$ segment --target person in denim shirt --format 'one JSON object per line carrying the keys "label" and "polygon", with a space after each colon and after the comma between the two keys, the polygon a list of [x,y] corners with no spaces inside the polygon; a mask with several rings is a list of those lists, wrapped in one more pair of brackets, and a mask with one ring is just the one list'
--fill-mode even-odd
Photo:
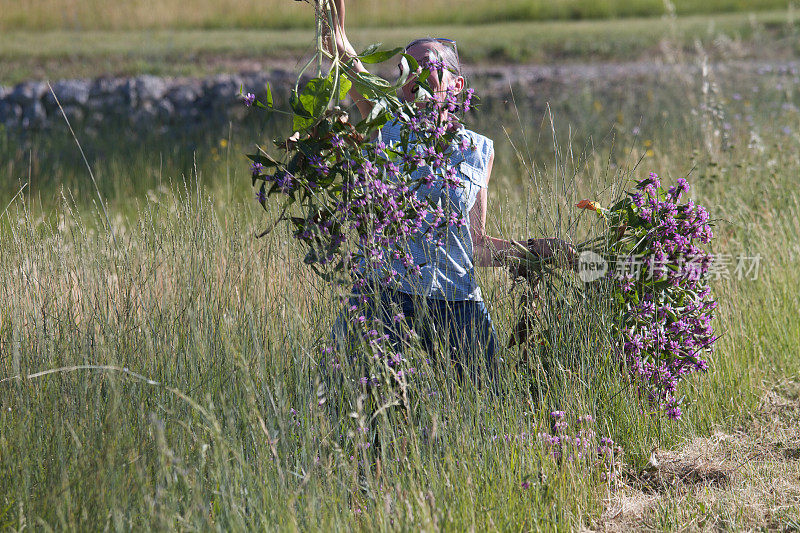
{"label": "person in denim shirt", "polygon": [[[445,345],[460,376],[467,372],[476,383],[483,365],[492,380],[495,370],[496,334],[475,275],[475,267],[504,267],[509,257],[519,254],[513,241],[487,235],[485,231],[489,185],[494,158],[493,140],[463,127],[458,136],[465,140],[450,150],[448,165],[455,169],[462,186],[444,193],[440,184],[419,187],[417,195],[449,195],[448,201],[457,212],[467,214],[464,225],[449,228],[439,243],[425,237],[408,241],[405,252],[410,253],[421,275],[407,275],[403,264],[396,260],[391,264],[392,271],[397,273],[396,282],[392,288],[378,283],[363,283],[355,288],[348,307],[367,302],[368,319],[378,318],[385,326],[393,341],[399,341],[399,332],[395,327],[399,317],[417,331],[425,348],[433,357],[437,341]],[[426,79],[433,97],[441,101],[447,92],[458,94],[464,90],[465,84],[454,40],[439,38],[420,38],[408,44],[405,51],[421,64],[433,63],[443,66],[442,70]],[[331,40],[339,55],[352,60],[354,72],[367,72],[349,41],[344,30],[345,9],[344,0],[335,0],[336,16]],[[563,241],[556,239],[527,239],[524,246],[545,260],[560,255],[574,262],[575,250]],[[394,120],[387,123],[380,132],[380,140],[389,147],[400,141],[401,122]],[[373,105],[353,88],[349,92],[362,116],[368,116]],[[418,100],[419,85],[412,78],[402,89],[401,99],[410,102]],[[341,313],[334,328],[334,335],[341,343],[347,336],[346,313]],[[420,167],[411,178],[430,171]]]}

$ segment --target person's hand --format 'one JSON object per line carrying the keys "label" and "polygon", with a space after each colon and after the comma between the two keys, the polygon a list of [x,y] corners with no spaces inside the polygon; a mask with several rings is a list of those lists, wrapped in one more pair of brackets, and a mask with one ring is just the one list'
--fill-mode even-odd
{"label": "person's hand", "polygon": [[532,238],[525,241],[525,247],[533,254],[544,261],[553,262],[560,266],[568,266],[573,269],[577,266],[578,256],[577,252],[571,244],[563,240],[555,238]]}
{"label": "person's hand", "polygon": [[333,28],[329,28],[327,23],[323,24],[323,44],[327,52],[332,55],[338,55],[346,59],[351,59],[357,57],[357,53],[347,37],[344,26],[345,12],[344,0],[335,0],[332,6],[330,4],[325,8],[330,12],[333,25]]}
{"label": "person's hand", "polygon": [[[323,26],[323,34],[322,38],[325,51],[332,57],[338,56],[348,76],[356,76],[368,72],[358,57],[358,53],[348,39],[345,29],[345,0],[329,0],[324,3],[326,11],[326,20]],[[363,96],[354,85],[350,88],[349,93],[363,118],[368,117],[375,104]]]}
{"label": "person's hand", "polygon": [[[340,57],[345,55],[347,47],[346,37],[341,28],[335,25],[332,31],[327,22],[322,25],[322,43],[325,51],[332,56],[339,55]],[[336,24],[335,18],[333,23]]]}

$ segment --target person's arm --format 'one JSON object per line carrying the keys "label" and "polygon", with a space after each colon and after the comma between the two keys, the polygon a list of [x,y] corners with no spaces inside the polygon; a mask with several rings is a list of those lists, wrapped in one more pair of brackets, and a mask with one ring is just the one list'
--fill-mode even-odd
{"label": "person's arm", "polygon": [[[488,199],[488,185],[493,166],[494,153],[491,154],[487,168],[486,186],[479,190],[475,204],[469,213],[470,219],[470,228],[474,249],[474,265],[482,267],[497,267],[506,265],[509,257],[521,257],[521,252],[512,241],[489,236],[485,234]],[[575,260],[575,249],[563,240],[550,238],[542,239],[529,239],[520,243],[533,253],[546,260],[563,255],[569,264],[573,264]]]}
{"label": "person's arm", "polygon": [[[331,41],[329,43],[329,53],[334,53],[332,44],[335,44],[336,53],[344,62],[352,59],[352,68],[349,72],[354,75],[368,72],[358,57],[357,53],[347,37],[344,25],[345,21],[345,7],[344,0],[333,0],[332,18],[333,22]],[[354,101],[362,117],[366,118],[372,110],[374,104],[365,98],[353,85],[348,93]]]}

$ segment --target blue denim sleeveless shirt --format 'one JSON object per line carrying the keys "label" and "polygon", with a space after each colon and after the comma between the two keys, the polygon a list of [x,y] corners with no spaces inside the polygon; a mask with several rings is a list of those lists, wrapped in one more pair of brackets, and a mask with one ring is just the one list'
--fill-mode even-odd
{"label": "blue denim sleeveless shirt", "polygon": [[[445,202],[465,221],[463,225],[451,225],[438,243],[426,236],[418,235],[407,243],[404,251],[410,253],[416,265],[421,267],[421,275],[409,274],[399,259],[392,262],[391,268],[397,272],[398,290],[406,293],[440,300],[457,301],[483,301],[482,295],[476,279],[473,261],[473,245],[469,223],[469,213],[475,203],[479,189],[487,187],[488,165],[493,153],[493,143],[491,139],[464,128],[459,134],[459,140],[467,135],[469,146],[465,150],[454,144],[449,159],[449,165],[455,168],[463,186],[448,190],[438,180],[427,186],[423,185],[417,191],[416,195],[431,198],[441,205]],[[401,123],[394,120],[387,123],[381,130],[379,140],[390,146],[400,141]],[[429,167],[420,167],[411,176],[416,179],[430,173]],[[427,221],[432,223],[432,214]]]}

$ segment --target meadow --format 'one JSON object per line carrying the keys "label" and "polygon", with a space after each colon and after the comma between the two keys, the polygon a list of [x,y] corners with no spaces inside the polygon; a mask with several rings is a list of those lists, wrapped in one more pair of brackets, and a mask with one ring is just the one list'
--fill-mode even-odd
{"label": "meadow", "polygon": [[[34,0],[23,3],[13,0],[1,0],[0,5],[0,29],[51,30],[61,29],[90,30],[252,28],[280,28],[313,27],[313,20],[306,16],[309,7],[306,2],[281,0],[225,0],[219,1],[201,0],[193,2],[191,11],[179,0],[132,0],[118,5],[99,0],[76,2],[69,0]],[[445,0],[398,0],[387,7],[378,0],[355,0],[349,4],[349,23],[355,26],[385,26],[434,25],[443,23],[480,24],[488,22],[509,21],[600,19],[637,16],[658,16],[673,11],[679,15],[731,12],[750,12],[768,9],[785,9],[788,3],[778,0],[714,0],[703,2],[695,0],[676,0],[670,4],[659,0],[607,0],[599,3],[586,0],[560,0],[548,2],[541,0],[511,0],[499,4],[482,0],[459,0],[459,10],[452,10],[452,3]]]}
{"label": "meadow", "polygon": [[[559,369],[544,379],[529,370],[517,349],[502,349],[501,396],[458,384],[446,368],[420,360],[420,377],[408,386],[408,409],[376,409],[357,382],[326,389],[322,354],[345,289],[322,282],[309,271],[286,228],[254,238],[278,213],[277,206],[266,214],[254,199],[244,152],[288,130],[280,120],[252,117],[238,124],[209,124],[199,130],[142,136],[126,130],[76,131],[92,174],[68,131],[0,135],[0,524],[15,529],[392,530],[761,529],[800,529],[800,414],[799,301],[800,203],[795,179],[800,171],[800,100],[797,65],[689,70],[678,61],[674,69],[658,75],[584,82],[552,81],[485,98],[470,126],[495,139],[497,152],[490,193],[489,233],[510,237],[556,235],[579,242],[589,230],[573,205],[584,197],[608,202],[619,187],[654,170],[667,182],[688,176],[692,198],[708,207],[716,224],[712,252],[731,261],[713,280],[721,335],[707,372],[682,383],[684,417],[676,422],[650,413],[594,337],[598,332],[549,310],[564,339],[550,354]],[[622,447],[612,470],[589,459],[555,461],[535,436],[550,429],[552,410],[564,410],[570,423],[591,414],[597,432]],[[479,273],[502,346],[515,319],[515,294],[503,270],[484,270]],[[740,257],[759,258],[759,270],[736,271]],[[700,61],[703,53],[683,58],[678,45],[666,60]]]}
{"label": "meadow", "polygon": [[[380,42],[389,47],[399,46],[420,35],[444,35],[457,37],[461,59],[470,64],[487,64],[533,62],[545,64],[569,62],[576,63],[595,61],[648,61],[652,58],[664,59],[665,46],[693,55],[697,41],[713,61],[723,59],[791,59],[800,53],[797,19],[792,9],[761,11],[744,11],[722,14],[587,20],[528,21],[517,19],[472,25],[454,24],[451,18],[432,25],[411,24],[390,27],[354,26],[350,35],[357,48]],[[27,79],[55,79],[119,75],[197,76],[246,70],[299,69],[303,58],[313,51],[313,28],[278,29],[272,28],[227,28],[205,29],[190,28],[110,29],[84,28],[29,29],[19,24],[0,33],[0,85],[8,86]],[[311,20],[309,5],[297,5],[303,8],[301,20]]]}

